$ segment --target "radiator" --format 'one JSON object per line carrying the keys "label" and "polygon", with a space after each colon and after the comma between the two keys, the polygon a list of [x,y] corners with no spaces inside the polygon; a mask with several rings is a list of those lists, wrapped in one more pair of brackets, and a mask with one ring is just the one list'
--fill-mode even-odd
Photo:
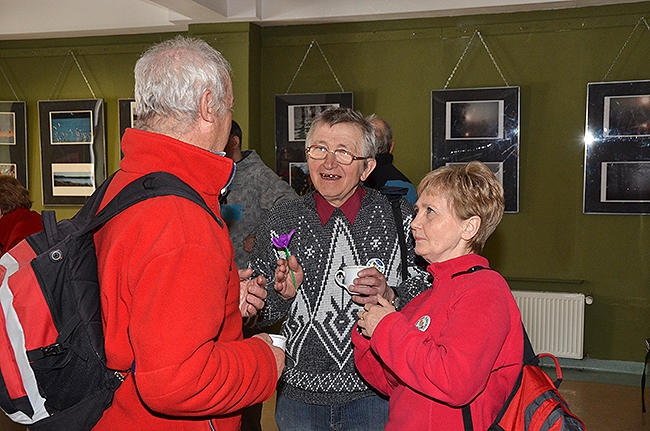
{"label": "radiator", "polygon": [[584,317],[585,298],[584,294],[523,291],[512,291],[521,312],[523,321],[531,342],[536,353],[550,353],[558,357],[578,359],[583,359]]}

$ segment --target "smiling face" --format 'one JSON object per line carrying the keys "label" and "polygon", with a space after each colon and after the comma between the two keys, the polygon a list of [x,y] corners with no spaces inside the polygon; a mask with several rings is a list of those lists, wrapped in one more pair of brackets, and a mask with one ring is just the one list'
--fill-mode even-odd
{"label": "smiling face", "polygon": [[471,217],[467,220],[461,220],[452,209],[447,199],[442,193],[434,192],[421,195],[415,205],[416,216],[412,222],[411,226],[415,242],[415,252],[429,262],[441,262],[467,254],[471,252],[468,242],[476,233],[480,225],[480,218],[476,216]]}
{"label": "smiling face", "polygon": [[[360,160],[355,160],[349,165],[340,164],[335,159],[333,153],[329,153],[324,160],[315,160],[308,156],[308,165],[311,179],[317,191],[334,207],[339,207],[353,195],[360,181],[365,180],[375,167],[376,163],[375,159]],[[331,126],[325,123],[319,123],[313,131],[310,145],[317,145],[326,147],[332,151],[343,149],[357,156],[362,156],[362,133],[360,129],[351,123],[338,123]]]}

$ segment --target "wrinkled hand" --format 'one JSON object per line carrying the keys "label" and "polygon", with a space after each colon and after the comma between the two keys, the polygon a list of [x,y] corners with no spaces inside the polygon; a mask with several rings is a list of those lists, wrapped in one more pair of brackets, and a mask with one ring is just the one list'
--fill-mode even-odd
{"label": "wrinkled hand", "polygon": [[[293,298],[296,294],[298,289],[302,283],[304,277],[303,268],[299,265],[295,256],[290,255],[288,265],[286,259],[280,258],[277,262],[277,266],[275,272],[275,290],[286,300]],[[296,284],[294,287],[294,281],[292,277],[290,269],[293,270]]]}
{"label": "wrinkled hand", "polygon": [[255,234],[252,234],[244,238],[243,243],[243,248],[247,253],[251,253],[252,250],[254,245],[255,238]]}
{"label": "wrinkled hand", "polygon": [[260,333],[253,335],[253,338],[259,338],[265,341],[269,345],[273,352],[275,358],[278,375],[278,380],[280,377],[284,369],[285,365],[285,352],[281,348],[274,346],[270,337],[267,333]]}
{"label": "wrinkled hand", "polygon": [[254,279],[250,279],[253,271],[254,270],[250,269],[239,270],[240,286],[240,299],[239,304],[242,317],[250,317],[256,315],[258,311],[262,309],[264,305],[264,300],[267,296],[267,292],[265,288],[267,281],[264,276],[260,275]]}
{"label": "wrinkled hand", "polygon": [[358,293],[361,295],[353,295],[352,300],[359,305],[370,304],[378,304],[378,297],[382,297],[390,302],[396,297],[395,292],[388,285],[385,276],[375,268],[373,267],[364,269],[358,272],[358,277],[354,280],[354,284],[349,287],[350,291]]}
{"label": "wrinkled hand", "polygon": [[378,296],[378,304],[366,304],[363,309],[358,312],[359,321],[358,322],[358,327],[362,330],[362,334],[368,337],[371,337],[380,321],[387,315],[397,311],[384,297]]}

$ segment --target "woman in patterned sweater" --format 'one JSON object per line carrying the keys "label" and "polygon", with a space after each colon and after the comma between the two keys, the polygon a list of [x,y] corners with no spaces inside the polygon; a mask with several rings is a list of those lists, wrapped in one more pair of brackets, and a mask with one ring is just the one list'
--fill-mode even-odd
{"label": "woman in patterned sweater", "polygon": [[[375,394],[361,378],[354,366],[351,333],[359,310],[367,303],[377,303],[378,296],[401,306],[428,287],[427,274],[415,264],[414,246],[409,227],[413,216],[412,206],[405,200],[401,201],[403,225],[396,228],[389,200],[379,192],[359,186],[375,166],[376,149],[372,125],[361,114],[346,108],[331,108],[313,119],[306,141],[306,151],[310,174],[316,191],[299,199],[282,203],[273,208],[257,234],[251,261],[255,274],[262,274],[269,279],[269,294],[261,314],[260,327],[285,319],[280,333],[287,337],[287,364],[279,388],[276,411],[276,420],[280,431],[330,429],[359,430],[382,430],[387,420],[387,402]],[[360,295],[352,295],[335,283],[334,274],[346,265],[368,265],[373,262],[376,266],[361,270],[349,290]],[[408,279],[402,280],[400,249],[397,229],[404,229],[407,239]],[[271,240],[295,231],[288,245],[291,272],[284,261],[284,251],[276,248]]]}

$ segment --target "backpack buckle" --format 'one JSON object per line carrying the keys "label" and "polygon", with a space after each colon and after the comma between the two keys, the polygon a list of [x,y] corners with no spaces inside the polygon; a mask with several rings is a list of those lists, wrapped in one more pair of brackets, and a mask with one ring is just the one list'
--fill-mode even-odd
{"label": "backpack buckle", "polygon": [[43,355],[43,357],[52,356],[58,355],[64,352],[64,350],[63,346],[59,343],[56,343],[49,346],[44,347],[40,348],[41,351]]}

